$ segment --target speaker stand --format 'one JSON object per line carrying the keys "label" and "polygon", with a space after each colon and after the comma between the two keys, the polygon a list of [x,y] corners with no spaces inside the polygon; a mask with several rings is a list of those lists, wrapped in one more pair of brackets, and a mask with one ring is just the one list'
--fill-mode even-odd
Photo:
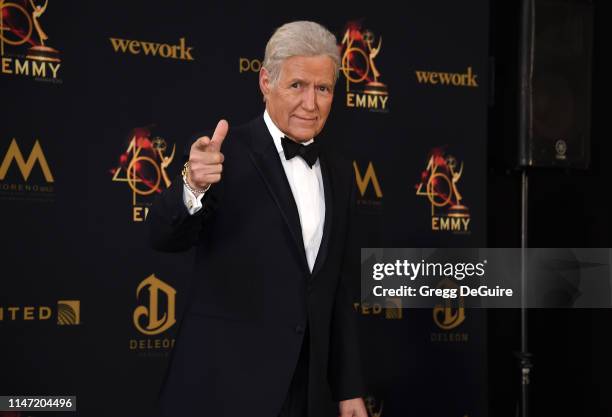
{"label": "speaker stand", "polygon": [[517,406],[516,413],[518,417],[529,417],[529,400],[530,374],[533,368],[532,354],[528,350],[528,312],[526,300],[527,296],[527,270],[526,266],[527,262],[528,232],[528,174],[527,167],[522,167],[521,172],[521,309],[520,307],[521,319],[520,323],[521,329],[521,351],[515,352],[520,368],[521,387],[520,408]]}

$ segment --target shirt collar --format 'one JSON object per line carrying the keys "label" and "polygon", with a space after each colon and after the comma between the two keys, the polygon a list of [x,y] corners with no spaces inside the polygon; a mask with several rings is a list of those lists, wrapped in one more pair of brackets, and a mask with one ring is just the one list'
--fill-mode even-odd
{"label": "shirt collar", "polygon": [[[268,113],[266,108],[263,115],[264,121],[274,141],[275,146],[278,152],[284,154],[284,150],[283,150],[281,142],[281,138],[285,135],[276,125],[272,120]],[[315,140],[311,139],[305,142],[302,142],[302,144],[307,145],[313,142]]]}

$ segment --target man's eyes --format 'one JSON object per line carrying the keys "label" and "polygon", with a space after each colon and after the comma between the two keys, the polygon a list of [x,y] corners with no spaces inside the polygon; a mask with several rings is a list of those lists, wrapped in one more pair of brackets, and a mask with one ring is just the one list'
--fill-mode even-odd
{"label": "man's eyes", "polygon": [[[330,87],[322,85],[323,86],[318,86],[316,87],[319,92],[324,92],[326,93],[331,91]],[[290,87],[294,89],[298,89],[303,87],[303,83],[299,82],[295,82],[291,84]]]}

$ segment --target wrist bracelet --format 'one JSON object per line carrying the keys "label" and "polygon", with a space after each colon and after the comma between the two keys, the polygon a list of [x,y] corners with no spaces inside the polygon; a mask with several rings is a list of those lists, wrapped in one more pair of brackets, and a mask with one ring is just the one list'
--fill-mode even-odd
{"label": "wrist bracelet", "polygon": [[210,188],[211,184],[207,184],[209,185],[204,189],[195,189],[191,187],[188,181],[189,160],[184,165],[182,172],[182,176],[184,184],[187,188],[191,192],[196,195],[200,194],[204,194]]}

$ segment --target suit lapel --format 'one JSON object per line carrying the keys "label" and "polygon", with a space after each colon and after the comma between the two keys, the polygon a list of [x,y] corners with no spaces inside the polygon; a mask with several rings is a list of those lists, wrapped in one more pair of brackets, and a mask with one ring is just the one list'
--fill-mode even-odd
{"label": "suit lapel", "polygon": [[251,151],[250,155],[252,160],[262,177],[267,188],[280,211],[282,216],[286,223],[294,240],[300,261],[305,270],[309,271],[303,240],[299,215],[296,204],[276,147],[264,121],[263,116],[258,118],[251,123],[251,141],[250,145]]}

